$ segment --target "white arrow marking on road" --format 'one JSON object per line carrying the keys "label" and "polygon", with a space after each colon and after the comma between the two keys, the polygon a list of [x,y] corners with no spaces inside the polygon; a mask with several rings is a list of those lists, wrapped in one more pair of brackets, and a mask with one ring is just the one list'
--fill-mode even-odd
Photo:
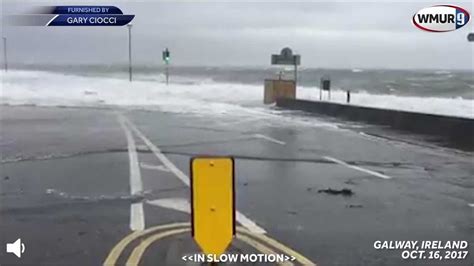
{"label": "white arrow marking on road", "polygon": [[170,170],[164,166],[162,165],[151,165],[141,162],[140,165],[141,168],[151,170],[157,170],[165,172],[170,172]]}
{"label": "white arrow marking on road", "polygon": [[474,207],[474,203],[469,203],[468,206],[470,207]]}
{"label": "white arrow marking on road", "polygon": [[258,138],[262,139],[275,143],[282,145],[286,145],[286,143],[282,141],[276,139],[262,134],[254,134],[255,137]]}
{"label": "white arrow marking on road", "polygon": [[187,213],[191,213],[189,201],[183,198],[166,198],[164,199],[150,200],[145,203],[161,207],[175,210]]}
{"label": "white arrow marking on road", "polygon": [[[130,120],[125,117],[123,117],[133,131],[136,133],[155,155],[169,170],[175,174],[175,176],[188,186],[190,186],[190,182],[189,177],[185,174],[178,168],[163,154],[159,148],[155,145],[140,131],[138,129]],[[249,219],[243,214],[236,210],[236,220],[250,231],[255,234],[264,234],[267,232],[259,226],[253,221]]]}
{"label": "white arrow marking on road", "polygon": [[360,167],[352,165],[349,164],[341,160],[331,157],[327,156],[323,156],[323,158],[327,160],[352,169],[369,174],[380,178],[387,179],[391,179],[391,177],[374,171]]}

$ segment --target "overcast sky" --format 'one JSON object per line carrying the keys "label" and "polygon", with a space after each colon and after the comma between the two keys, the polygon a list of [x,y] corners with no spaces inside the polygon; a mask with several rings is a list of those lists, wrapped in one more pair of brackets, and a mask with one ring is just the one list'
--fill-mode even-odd
{"label": "overcast sky", "polygon": [[[116,5],[125,13],[137,15],[133,21],[133,54],[135,64],[161,64],[161,50],[169,46],[173,65],[225,65],[270,66],[270,54],[278,52],[287,45],[302,56],[302,67],[351,68],[396,68],[473,69],[474,43],[467,42],[466,34],[473,29],[473,21],[458,31],[443,33],[431,33],[422,31],[413,26],[411,20],[415,11],[441,2],[380,2],[303,2],[293,3],[271,2],[181,2],[177,3],[152,1],[101,1],[100,4]],[[19,63],[90,64],[126,64],[128,59],[128,36],[126,27],[12,27],[2,26],[3,34],[8,38],[9,61]],[[2,0],[2,16],[27,12],[34,6],[42,5],[91,4],[96,5],[100,2],[70,1],[24,1]],[[449,4],[457,4],[470,11],[474,10],[472,1],[462,2],[449,1]]]}

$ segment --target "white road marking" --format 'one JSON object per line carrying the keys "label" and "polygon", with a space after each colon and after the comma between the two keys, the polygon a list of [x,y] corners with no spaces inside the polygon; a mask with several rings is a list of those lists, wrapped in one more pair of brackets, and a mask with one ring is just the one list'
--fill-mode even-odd
{"label": "white road marking", "polygon": [[[124,120],[130,127],[142,140],[150,149],[155,155],[169,170],[175,174],[177,178],[181,180],[182,182],[188,186],[190,185],[189,177],[185,174],[178,168],[161,152],[159,148],[152,143],[130,120],[125,117],[124,116]],[[236,211],[236,218],[238,222],[249,230],[253,233],[258,234],[263,234],[267,232],[264,229],[260,227],[254,222],[238,211]]]}
{"label": "white road marking", "polygon": [[[125,123],[123,115],[119,115],[118,120],[121,126],[125,133],[127,141],[128,150],[129,158],[130,180],[130,191],[131,195],[138,195],[142,193],[143,189],[142,179],[138,162],[138,157],[137,155],[135,142],[132,133]],[[141,230],[145,228],[143,204],[141,203],[134,203],[131,205],[130,218],[130,227],[132,231]]]}
{"label": "white road marking", "polygon": [[268,141],[282,145],[286,145],[286,142],[281,141],[271,137],[261,134],[254,134],[255,137],[267,140]]}
{"label": "white road marking", "polygon": [[387,179],[391,179],[392,177],[367,169],[360,167],[352,165],[350,165],[347,163],[341,160],[331,157],[327,156],[323,156],[323,158],[327,160],[352,169],[369,174],[380,178]]}
{"label": "white road marking", "polygon": [[130,130],[124,122],[123,116],[119,117],[119,121],[126,135],[127,140],[128,150],[130,165],[130,185],[131,195],[135,195],[142,192],[143,188],[140,170],[139,167],[135,141],[132,134]]}
{"label": "white road marking", "polygon": [[139,203],[132,203],[131,206],[130,218],[131,216],[130,225],[130,229],[133,231],[141,231],[145,229],[144,212],[143,203],[141,202]]}
{"label": "white road marking", "polygon": [[133,131],[137,134],[155,155],[168,169],[176,175],[178,179],[179,179],[185,184],[189,187],[189,178],[179,169],[170,161],[168,159],[161,151],[158,147],[153,144],[142,132],[138,130],[134,124],[132,122],[125,118],[127,120],[125,120]]}
{"label": "white road marking", "polygon": [[266,232],[262,227],[258,226],[255,222],[251,220],[239,211],[236,211],[236,219],[241,225],[245,227],[251,232],[255,234],[266,234]]}
{"label": "white road marking", "polygon": [[474,209],[474,203],[469,203],[468,205],[469,207],[473,207]]}
{"label": "white road marking", "polygon": [[191,213],[190,205],[189,201],[183,198],[166,198],[164,199],[150,200],[145,203],[161,207],[175,210],[187,213]]}
{"label": "white road marking", "polygon": [[164,166],[162,165],[151,165],[141,162],[140,165],[141,168],[151,170],[157,170],[165,172],[170,172],[170,170]]}

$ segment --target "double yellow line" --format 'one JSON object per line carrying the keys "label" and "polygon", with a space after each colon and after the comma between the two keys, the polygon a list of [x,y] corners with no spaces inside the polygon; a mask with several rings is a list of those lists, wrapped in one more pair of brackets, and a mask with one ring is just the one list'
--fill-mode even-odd
{"label": "double yellow line", "polygon": [[[127,246],[133,241],[146,236],[133,250],[127,260],[126,265],[131,266],[138,265],[148,247],[155,242],[167,237],[191,231],[191,227],[190,223],[173,223],[171,224],[155,226],[142,231],[136,231],[128,235],[115,245],[109,253],[103,265],[108,266],[116,265],[117,261]],[[317,265],[297,252],[275,240],[263,234],[254,234],[242,227],[238,227],[236,237],[239,240],[251,246],[260,252],[266,254],[277,254],[276,250],[284,253],[289,256],[293,256],[298,263],[302,265]],[[280,264],[282,265],[294,265],[290,262]]]}

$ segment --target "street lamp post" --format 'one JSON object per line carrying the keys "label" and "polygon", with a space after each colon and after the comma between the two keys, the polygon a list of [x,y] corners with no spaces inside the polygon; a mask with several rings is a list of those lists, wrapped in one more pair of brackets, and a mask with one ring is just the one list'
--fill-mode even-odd
{"label": "street lamp post", "polygon": [[4,51],[4,71],[6,72],[8,71],[8,67],[7,50],[7,38],[5,37],[3,37]]}
{"label": "street lamp post", "polygon": [[163,52],[162,57],[166,67],[165,69],[166,79],[166,84],[169,85],[169,67],[170,57],[170,53],[168,48],[166,48]]}
{"label": "street lamp post", "polygon": [[131,38],[132,40],[131,33],[132,24],[127,24],[128,29],[129,49],[129,81],[132,82],[132,46],[131,48],[132,44]]}

